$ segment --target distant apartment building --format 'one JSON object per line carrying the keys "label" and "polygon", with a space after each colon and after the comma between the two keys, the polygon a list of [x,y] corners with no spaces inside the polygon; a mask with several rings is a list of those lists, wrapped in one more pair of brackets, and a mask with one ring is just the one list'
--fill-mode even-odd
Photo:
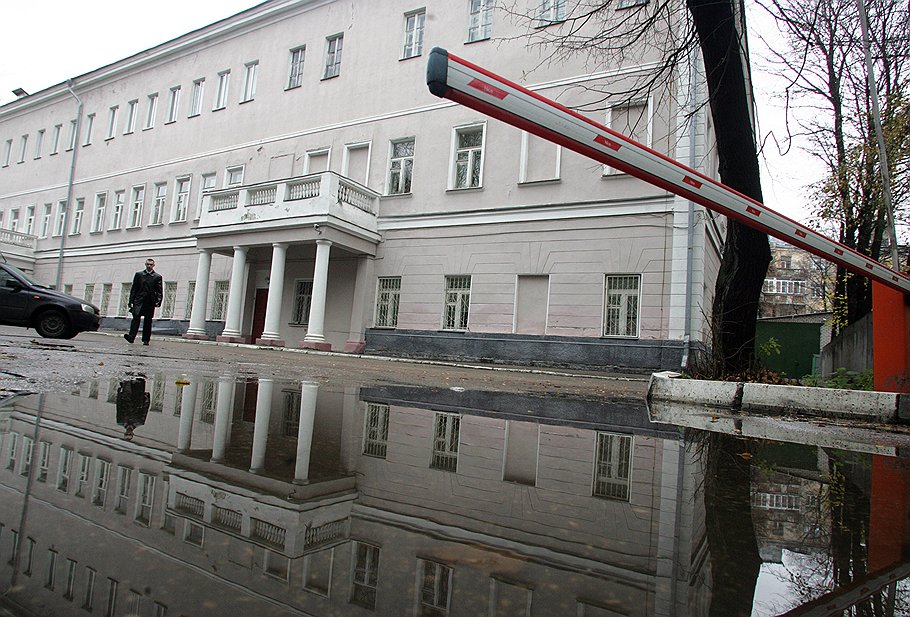
{"label": "distant apartment building", "polygon": [[[364,1],[270,0],[231,17],[0,107],[0,252],[40,279],[67,288],[102,308],[104,329],[125,329],[130,281],[146,257],[155,257],[166,284],[156,329],[188,336],[273,345],[400,355],[550,364],[614,365],[645,368],[678,367],[686,346],[703,342],[720,258],[723,219],[653,186],[430,94],[424,82],[428,50],[436,45],[521,83],[708,175],[717,176],[705,91],[698,67],[679,66],[668,80],[634,100],[597,91],[607,83],[617,92],[663,60],[658,47],[643,48],[616,65],[589,63],[584,56],[548,62],[526,35],[567,32],[574,7],[563,1],[529,4],[525,15],[511,14],[491,2],[431,0],[423,5]],[[616,20],[647,8],[647,1],[616,4]],[[68,178],[76,164],[70,199]]]}
{"label": "distant apartment building", "polygon": [[836,268],[834,264],[788,244],[772,239],[771,243],[772,257],[762,291],[759,317],[764,318],[790,316],[831,311]]}

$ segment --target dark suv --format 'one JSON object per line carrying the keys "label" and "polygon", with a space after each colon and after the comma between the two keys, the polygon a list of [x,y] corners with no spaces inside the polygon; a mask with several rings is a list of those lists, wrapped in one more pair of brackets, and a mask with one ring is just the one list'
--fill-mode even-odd
{"label": "dark suv", "polygon": [[39,284],[17,268],[7,263],[0,263],[0,325],[32,327],[43,337],[68,339],[83,331],[97,331],[100,325],[100,310],[92,304]]}

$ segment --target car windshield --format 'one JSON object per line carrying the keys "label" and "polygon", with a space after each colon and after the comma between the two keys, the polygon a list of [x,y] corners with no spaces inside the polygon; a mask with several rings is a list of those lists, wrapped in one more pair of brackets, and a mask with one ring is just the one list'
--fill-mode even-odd
{"label": "car windshield", "polygon": [[10,264],[4,264],[4,267],[8,269],[14,275],[28,283],[29,285],[37,287],[48,288],[48,286],[42,284],[36,281],[26,274],[14,266]]}

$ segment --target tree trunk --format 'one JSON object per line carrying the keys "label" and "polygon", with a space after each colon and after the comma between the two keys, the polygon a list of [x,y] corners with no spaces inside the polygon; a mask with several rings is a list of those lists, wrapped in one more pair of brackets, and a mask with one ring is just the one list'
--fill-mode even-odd
{"label": "tree trunk", "polygon": [[[706,69],[710,106],[714,123],[721,181],[728,186],[758,201],[762,201],[759,167],[752,127],[749,98],[746,87],[745,52],[741,47],[741,38],[737,27],[734,0],[686,0],[695,25]],[[736,372],[752,367],[756,322],[761,291],[771,257],[767,235],[731,219],[728,224],[721,266],[716,283],[716,292],[713,307],[713,351],[716,362],[724,373]]]}

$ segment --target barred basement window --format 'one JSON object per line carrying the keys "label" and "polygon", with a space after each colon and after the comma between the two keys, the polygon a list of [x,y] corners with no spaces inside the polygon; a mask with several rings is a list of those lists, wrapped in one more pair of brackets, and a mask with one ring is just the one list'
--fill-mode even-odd
{"label": "barred basement window", "polygon": [[193,304],[196,283],[194,279],[193,281],[188,282],[187,298],[186,303],[184,314],[184,319],[190,319],[192,314]]}
{"label": "barred basement window", "polygon": [[300,409],[301,401],[301,392],[297,391],[284,391],[284,435],[290,437],[297,437],[299,430]]}
{"label": "barred basement window", "polygon": [[173,319],[176,300],[177,282],[173,281],[164,282],[162,307],[161,312],[161,318]]}
{"label": "barred basement window", "polygon": [[467,330],[470,300],[471,278],[470,274],[462,276],[445,276],[445,302],[443,320],[443,330]]}
{"label": "barred basement window", "polygon": [[214,283],[211,318],[213,320],[224,320],[226,312],[227,299],[229,288],[229,281],[225,280],[219,280]]}
{"label": "barred basement window", "polygon": [[100,307],[100,314],[107,317],[110,303],[110,298],[112,291],[112,283],[105,283],[102,287],[102,293]]}
{"label": "barred basement window", "polygon": [[128,315],[130,291],[132,286],[131,283],[121,283],[121,290],[117,316],[124,317]]}
{"label": "barred basement window", "polygon": [[383,458],[386,458],[389,427],[389,406],[387,405],[372,403],[368,403],[366,408],[364,433],[363,454]]}
{"label": "barred basement window", "polygon": [[456,471],[457,465],[460,424],[460,416],[453,414],[442,413],[436,412],[434,419],[434,437],[431,463],[430,467],[447,471]]}
{"label": "barred basement window", "polygon": [[605,433],[597,433],[596,453],[593,488],[593,496],[622,500],[628,500],[630,495],[630,475],[632,459],[632,437],[628,435]]}
{"label": "barred basement window", "polygon": [[210,424],[214,424],[217,394],[214,381],[205,381],[202,385],[202,395],[201,406],[200,421]]}
{"label": "barred basement window", "polygon": [[359,542],[354,542],[355,561],[350,602],[369,609],[375,609],[376,594],[378,583],[378,576],[380,552],[380,548]]}
{"label": "barred basement window", "polygon": [[605,301],[604,336],[616,336],[637,337],[639,333],[640,275],[606,275]]}
{"label": "barred basement window", "polygon": [[380,277],[378,281],[375,320],[375,327],[382,328],[395,328],[397,324],[398,310],[400,297],[401,277]]}
{"label": "barred basement window", "polygon": [[428,617],[443,617],[449,613],[452,568],[439,563],[425,560],[419,560],[422,567],[422,580],[420,590],[420,615]]}

